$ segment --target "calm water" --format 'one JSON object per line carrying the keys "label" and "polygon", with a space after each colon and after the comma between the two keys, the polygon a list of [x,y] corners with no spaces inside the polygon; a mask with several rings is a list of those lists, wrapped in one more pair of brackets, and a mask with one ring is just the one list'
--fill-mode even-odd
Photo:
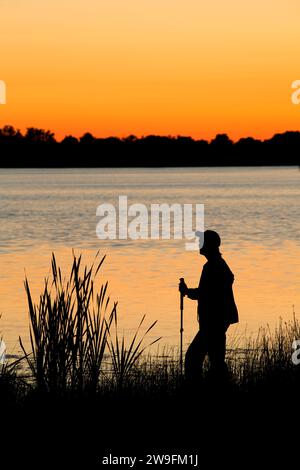
{"label": "calm water", "polygon": [[[138,241],[100,241],[96,236],[96,209],[99,204],[109,202],[117,205],[118,195],[128,195],[128,203],[182,203],[205,204],[205,227],[217,229],[222,237],[222,253],[235,274],[235,294],[241,320],[239,327],[231,327],[233,335],[256,331],[260,325],[275,325],[279,318],[291,319],[293,308],[300,315],[299,263],[300,255],[300,173],[298,168],[280,168],[206,169],[130,169],[0,170],[0,216],[1,220],[0,243],[0,329],[11,353],[17,352],[19,335],[26,339],[28,335],[27,310],[23,282],[26,272],[36,297],[42,287],[43,279],[49,271],[51,252],[55,252],[59,262],[66,271],[70,266],[73,247],[77,253],[83,253],[85,261],[90,261],[98,249],[108,257],[102,272],[103,278],[109,280],[109,290],[112,298],[119,301],[119,315],[126,335],[130,335],[142,314],[146,313],[149,321],[158,320],[155,335],[164,337],[159,344],[173,346],[178,344],[179,319],[178,278],[183,276],[191,287],[197,285],[204,259],[195,252],[186,252],[182,240]],[[197,330],[196,317],[196,305],[193,301],[185,300],[185,342],[189,342]]]}

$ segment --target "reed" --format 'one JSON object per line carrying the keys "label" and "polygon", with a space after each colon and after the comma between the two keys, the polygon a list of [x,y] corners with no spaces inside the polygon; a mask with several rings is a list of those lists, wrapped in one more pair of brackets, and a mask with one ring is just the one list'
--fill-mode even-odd
{"label": "reed", "polygon": [[104,376],[104,380],[111,380],[119,388],[124,387],[125,382],[131,379],[132,373],[145,349],[156,342],[159,338],[147,345],[144,344],[145,337],[153,328],[157,322],[152,323],[141,336],[140,332],[145,320],[145,314],[142,318],[132,339],[127,348],[124,334],[120,336],[116,301],[110,308],[110,299],[107,293],[108,282],[102,284],[100,289],[96,290],[96,281],[105,256],[99,260],[97,255],[91,266],[82,268],[82,256],[77,257],[73,253],[73,262],[69,278],[65,280],[53,254],[51,268],[51,279],[47,278],[38,303],[34,303],[32,297],[28,279],[25,279],[25,287],[28,303],[30,326],[30,341],[31,351],[27,352],[20,337],[20,344],[38,390],[55,394],[91,392],[96,392],[100,384],[100,376]]}
{"label": "reed", "polygon": [[28,303],[30,326],[30,338],[31,352],[27,352],[20,337],[20,343],[35,382],[38,389],[53,393],[64,393],[69,389],[75,393],[90,390],[96,391],[98,384],[107,343],[107,337],[109,329],[116,312],[116,302],[110,308],[110,299],[107,293],[107,282],[102,284],[99,291],[94,288],[101,265],[106,257],[99,259],[98,252],[92,266],[81,268],[82,256],[77,257],[73,253],[73,263],[68,280],[64,279],[53,253],[52,261],[51,279],[46,279],[43,291],[36,305],[33,301],[28,280],[24,280]]}
{"label": "reed", "polygon": [[272,330],[269,326],[261,327],[256,337],[250,337],[242,348],[236,347],[228,352],[227,356],[227,360],[231,374],[237,386],[242,390],[264,389],[269,391],[271,387],[274,389],[293,388],[295,384],[300,387],[300,366],[295,365],[292,360],[292,355],[294,351],[292,346],[295,339],[300,339],[300,324],[294,313],[292,320],[285,322],[280,319],[277,327]]}
{"label": "reed", "polygon": [[144,341],[146,336],[153,328],[156,325],[157,321],[153,322],[147,329],[143,335],[139,338],[140,331],[145,319],[145,314],[142,318],[127,348],[124,333],[121,338],[118,329],[118,325],[117,314],[114,317],[114,332],[111,331],[110,325],[107,325],[108,335],[109,336],[108,347],[111,357],[113,375],[118,388],[122,388],[126,382],[128,383],[135,375],[135,369],[141,356],[145,350],[147,348],[159,341],[162,338],[158,338],[147,345],[144,345]]}

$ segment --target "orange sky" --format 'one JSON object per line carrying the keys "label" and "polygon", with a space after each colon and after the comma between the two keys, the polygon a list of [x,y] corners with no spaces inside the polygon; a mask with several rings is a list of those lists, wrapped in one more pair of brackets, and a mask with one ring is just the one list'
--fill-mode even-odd
{"label": "orange sky", "polygon": [[300,129],[300,107],[291,104],[291,83],[300,77],[300,0],[50,0],[1,0],[0,61],[0,80],[5,80],[7,87],[7,104],[0,107],[0,126],[9,123],[24,130],[29,125],[53,130],[58,138],[69,133],[81,135],[88,130],[98,136],[156,133],[211,138],[218,132],[227,132],[234,140],[242,136],[268,137],[277,132]]}

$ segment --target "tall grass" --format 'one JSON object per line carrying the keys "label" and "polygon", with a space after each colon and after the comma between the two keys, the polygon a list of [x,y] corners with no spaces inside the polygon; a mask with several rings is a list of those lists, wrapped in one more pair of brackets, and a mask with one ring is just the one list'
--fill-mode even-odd
{"label": "tall grass", "polygon": [[[104,260],[105,256],[100,259],[98,254],[90,267],[81,267],[82,261],[81,255],[77,258],[73,253],[73,262],[70,274],[66,281],[52,254],[51,279],[47,278],[38,303],[34,303],[28,280],[24,280],[28,303],[30,324],[30,339],[31,351],[27,352],[20,337],[20,343],[37,388],[50,393],[60,394],[69,391],[75,393],[87,391],[96,391],[99,386],[101,374],[112,377],[118,387],[122,387],[145,349],[144,340],[149,331],[155,326],[156,322],[152,323],[139,340],[138,335],[145,318],[143,317],[130,344],[126,348],[124,335],[120,336],[118,329],[117,302],[111,304],[107,291],[107,282],[101,284],[100,289],[96,288],[97,278]],[[112,371],[108,374],[107,360],[103,360],[107,355]],[[154,340],[149,346],[159,340]]]}
{"label": "tall grass", "polygon": [[106,347],[108,330],[116,313],[116,302],[110,308],[110,300],[107,294],[107,283],[102,284],[100,290],[96,292],[95,285],[96,279],[105,257],[98,259],[98,254],[90,267],[81,268],[81,256],[77,257],[73,254],[73,263],[68,280],[64,279],[53,253],[52,260],[51,280],[46,279],[44,288],[38,303],[34,304],[28,280],[24,280],[29,309],[31,353],[27,353],[20,337],[20,343],[37,386],[39,389],[55,393],[60,393],[70,389],[77,393],[86,390],[96,390],[99,382],[100,373]]}
{"label": "tall grass", "polygon": [[[2,336],[0,336],[0,393],[1,401],[6,403],[14,399],[16,399],[23,394],[26,384],[18,373],[18,369],[23,359],[23,357],[12,360],[12,358],[6,356],[6,347]],[[0,321],[2,316],[0,315]]]}
{"label": "tall grass", "polygon": [[294,351],[292,344],[295,339],[300,339],[300,324],[294,313],[292,321],[284,322],[280,319],[277,327],[273,331],[269,326],[261,327],[256,337],[251,337],[246,341],[246,345],[241,348],[237,348],[229,350],[227,359],[231,374],[239,388],[250,391],[256,388],[263,388],[267,389],[276,387],[281,389],[291,387],[296,384],[300,386],[300,366],[295,365],[292,361],[292,355]]}
{"label": "tall grass", "polygon": [[152,329],[156,325],[157,321],[153,322],[147,329],[141,338],[138,339],[140,329],[143,324],[145,319],[145,315],[143,316],[131,341],[127,348],[124,335],[120,338],[118,330],[117,314],[114,317],[114,324],[115,328],[114,335],[111,331],[110,324],[108,327],[108,331],[109,339],[108,346],[111,356],[112,361],[113,373],[118,388],[122,388],[126,382],[130,380],[130,377],[134,368],[137,364],[139,359],[147,347],[150,347],[162,338],[158,338],[144,347],[144,340],[146,336]]}

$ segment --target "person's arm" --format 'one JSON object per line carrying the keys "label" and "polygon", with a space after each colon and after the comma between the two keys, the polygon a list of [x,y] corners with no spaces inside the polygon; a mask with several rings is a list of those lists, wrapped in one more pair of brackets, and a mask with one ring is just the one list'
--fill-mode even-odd
{"label": "person's arm", "polygon": [[187,294],[185,295],[189,296],[187,297],[193,300],[199,300],[199,288],[188,288],[187,290]]}
{"label": "person's arm", "polygon": [[181,281],[179,285],[179,290],[183,296],[187,296],[189,298],[193,300],[198,300],[199,298],[199,288],[188,288],[185,282],[183,281]]}

